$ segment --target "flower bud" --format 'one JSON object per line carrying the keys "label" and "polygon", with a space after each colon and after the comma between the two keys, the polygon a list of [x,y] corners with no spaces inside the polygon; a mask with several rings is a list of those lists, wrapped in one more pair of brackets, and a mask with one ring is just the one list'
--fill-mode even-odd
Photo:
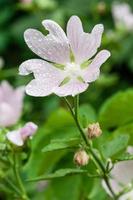
{"label": "flower bud", "polygon": [[107,7],[106,9],[106,5],[104,1],[102,1],[98,3],[97,8],[98,12],[100,15],[104,15],[106,11]]}
{"label": "flower bud", "polygon": [[102,131],[98,122],[96,123],[90,124],[87,129],[87,135],[90,139],[98,137],[102,134]]}
{"label": "flower bud", "polygon": [[27,137],[33,138],[31,137],[34,135],[38,128],[38,126],[32,122],[27,122],[29,123],[26,123],[24,127],[20,130],[21,135],[23,139],[23,140],[27,139]]}
{"label": "flower bud", "polygon": [[80,150],[76,152],[74,156],[74,163],[80,166],[82,166],[87,165],[89,161],[89,157],[87,153],[83,150]]}
{"label": "flower bud", "polygon": [[9,131],[6,135],[7,139],[12,143],[17,146],[23,146],[25,142],[28,138],[32,138],[32,137],[36,132],[38,128],[38,126],[32,122],[29,122],[25,124],[25,126],[17,130]]}

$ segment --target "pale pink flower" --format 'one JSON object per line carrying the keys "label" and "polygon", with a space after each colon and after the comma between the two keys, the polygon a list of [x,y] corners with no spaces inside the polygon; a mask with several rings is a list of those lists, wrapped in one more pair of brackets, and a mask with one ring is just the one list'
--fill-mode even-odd
{"label": "pale pink flower", "polygon": [[120,3],[122,4],[116,3],[114,5],[113,3],[112,9],[112,13],[115,23],[117,27],[124,27],[125,29],[130,31],[133,30],[133,12],[131,10],[131,6],[130,8],[129,4],[125,3]]}
{"label": "pale pink flower", "polygon": [[18,146],[23,146],[25,141],[30,137],[31,139],[33,135],[34,135],[38,128],[38,126],[32,122],[29,122],[25,124],[25,126],[17,130],[11,131],[6,134],[7,139],[12,143]]}
{"label": "pale pink flower", "polygon": [[0,126],[5,127],[13,125],[18,121],[21,115],[22,111],[23,101],[24,93],[24,89],[23,87],[19,87],[15,89],[13,89],[11,85],[6,81],[2,81],[1,85],[0,86]]}
{"label": "pale pink flower", "polygon": [[[40,32],[34,29],[29,29],[25,31],[24,36],[26,42],[28,46],[32,51],[45,60],[39,59],[33,59],[23,62],[20,67],[19,71],[21,75],[27,75],[33,73],[35,78],[26,86],[26,90],[27,94],[34,96],[46,96],[54,93],[59,96],[66,96],[70,95],[74,96],[84,91],[88,88],[90,82],[94,81],[98,78],[100,71],[100,67],[107,59],[110,55],[110,52],[106,50],[101,50],[83,69],[82,65],[96,54],[98,48],[100,47],[103,30],[103,25],[99,24],[94,27],[91,33],[85,33],[83,30],[82,24],[80,20],[77,16],[72,16],[69,20],[67,26],[67,36],[60,26],[55,22],[51,20],[44,20],[42,23],[45,28],[49,31],[49,34],[45,36]],[[74,59],[70,58],[73,52]],[[56,65],[54,64],[60,64],[60,67]],[[62,65],[62,69],[60,68]]]}
{"label": "pale pink flower", "polygon": [[[110,179],[110,183],[113,190],[116,194],[120,192],[123,188],[128,186],[129,188],[130,186],[133,181],[133,160],[129,160],[131,161],[123,161],[119,162],[116,164],[115,165],[112,171],[111,172],[112,178]],[[133,199],[133,189],[131,185],[131,190],[127,193],[123,195],[118,199],[120,200]],[[105,183],[103,181],[102,184],[107,193],[111,196],[111,195]],[[130,147],[130,152],[133,153],[133,146],[131,150],[131,145]],[[129,153],[129,148],[127,150]]]}
{"label": "pale pink flower", "polygon": [[28,4],[32,3],[32,0],[19,0],[22,1],[20,2],[24,4]]}

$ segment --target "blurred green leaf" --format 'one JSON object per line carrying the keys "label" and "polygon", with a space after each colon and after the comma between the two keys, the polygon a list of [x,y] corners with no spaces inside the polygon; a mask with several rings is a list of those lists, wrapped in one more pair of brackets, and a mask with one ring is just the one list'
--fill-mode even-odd
{"label": "blurred green leaf", "polygon": [[119,137],[119,135],[124,134],[128,134],[130,136],[129,145],[133,145],[133,123],[129,123],[129,124],[122,126],[117,129],[113,132],[113,134]]}
{"label": "blurred green leaf", "polygon": [[61,140],[63,139],[59,140],[52,140],[51,143],[46,146],[42,149],[42,152],[47,152],[57,150],[67,149],[76,148],[78,147],[80,140],[79,138],[69,138],[71,139]]}
{"label": "blurred green leaf", "polygon": [[47,10],[51,9],[49,10],[54,9],[57,7],[57,1],[53,0],[48,1],[50,0],[35,0],[32,2],[36,3],[36,4],[40,9],[44,9],[46,10],[49,9]]}
{"label": "blurred green leaf", "polygon": [[99,121],[101,125],[105,128],[112,128],[117,127],[121,125],[123,125],[129,122],[133,121],[133,105],[132,107],[133,99],[133,90],[131,89],[128,90],[123,92],[119,92],[114,95],[107,100],[102,106],[100,110],[99,117]]}
{"label": "blurred green leaf", "polygon": [[28,163],[26,165],[24,169],[25,173],[26,171],[28,176],[37,176],[41,174],[42,173],[47,173],[53,170],[54,167],[59,160],[65,155],[66,155],[67,151],[64,150],[60,151],[54,151],[42,153],[42,148],[43,148],[49,144],[51,140],[57,139],[59,140],[63,139],[64,140],[77,137],[78,133],[77,129],[75,129],[73,120],[69,112],[62,108],[61,108],[51,113],[48,119],[42,127],[40,127],[37,133],[32,141],[32,153]]}
{"label": "blurred green leaf", "polygon": [[69,200],[67,199],[74,200],[81,200],[81,196],[83,196],[82,192],[82,188],[81,190],[83,183],[81,181],[81,177],[78,175],[74,176],[67,176],[63,177],[60,179],[54,179],[51,181],[49,186],[42,199],[42,200],[44,199],[48,200],[52,199],[59,200]]}
{"label": "blurred green leaf", "polygon": [[59,109],[51,114],[47,121],[45,125],[46,125],[46,128],[51,128],[49,129],[53,130],[51,129],[56,130],[63,128],[67,126],[68,128],[69,124],[71,127],[74,123],[73,119],[68,111],[62,108]]}
{"label": "blurred green leaf", "polygon": [[96,113],[93,107],[89,104],[84,104],[82,105],[81,105],[79,109],[80,119],[82,123],[83,127],[87,127],[89,123],[97,122],[96,121]]}
{"label": "blurred green leaf", "polygon": [[133,160],[133,155],[132,155],[128,153],[123,153],[123,154],[115,159],[112,159],[113,164],[114,163],[118,162],[123,161]]}
{"label": "blurred green leaf", "polygon": [[102,145],[101,144],[101,149],[102,155],[105,157],[103,158],[108,158],[113,156],[115,155],[125,148],[126,148],[129,140],[129,136],[127,135],[119,135],[119,137],[114,137],[116,138],[111,139],[111,141],[106,141],[106,143]]}
{"label": "blurred green leaf", "polygon": [[87,170],[77,169],[79,168],[75,169],[60,169],[58,170],[54,173],[49,174],[42,176],[41,176],[34,178],[29,179],[26,181],[35,181],[46,180],[58,178],[63,177],[69,175],[73,175],[78,174],[87,173]]}

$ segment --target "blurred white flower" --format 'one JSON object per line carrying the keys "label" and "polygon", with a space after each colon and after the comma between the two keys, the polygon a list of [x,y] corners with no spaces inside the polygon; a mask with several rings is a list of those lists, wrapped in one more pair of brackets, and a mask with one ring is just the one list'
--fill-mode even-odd
{"label": "blurred white flower", "polygon": [[[125,187],[128,186],[130,187],[131,183],[133,180],[133,160],[128,160],[130,161],[123,161],[119,162],[116,164],[115,165],[112,171],[111,170],[112,179],[110,179],[110,183],[114,192],[117,194],[118,193]],[[120,198],[119,196],[119,200],[129,200],[127,199],[132,200],[133,198],[133,189],[131,186],[131,190],[127,193],[123,195]],[[110,192],[107,187],[104,181],[103,180],[102,184],[107,193],[111,196]],[[131,151],[133,155],[133,147],[130,146],[130,153]],[[132,147],[132,151],[131,149]],[[129,151],[129,148],[128,149]]]}
{"label": "blurred white flower", "polygon": [[23,87],[19,87],[15,89],[13,89],[11,85],[6,81],[2,81],[1,85],[0,86],[0,126],[5,127],[13,125],[17,122],[21,115],[23,103],[24,92],[24,88]]}
{"label": "blurred white flower", "polygon": [[[91,33],[85,33],[83,30],[82,24],[80,20],[77,16],[72,16],[69,20],[67,26],[67,36],[60,26],[55,22],[51,20],[44,20],[42,23],[45,28],[49,31],[49,35],[45,36],[40,32],[34,29],[29,29],[25,31],[24,36],[26,42],[28,46],[32,51],[45,60],[39,59],[33,59],[23,62],[18,70],[21,75],[27,75],[33,72],[35,79],[30,82],[26,87],[26,93],[33,96],[46,96],[54,93],[59,96],[66,96],[70,95],[74,96],[84,91],[88,88],[90,82],[94,81],[98,78],[100,71],[100,66],[107,60],[110,55],[110,52],[106,50],[101,50],[91,61],[87,61],[91,58],[96,54],[98,48],[100,47],[103,30],[103,25],[99,24],[94,27]],[[46,60],[51,62],[44,61]],[[83,68],[83,64],[85,65]]]}
{"label": "blurred white flower", "polygon": [[38,126],[32,122],[29,122],[25,124],[25,126],[17,130],[11,131],[6,134],[7,139],[12,143],[18,146],[23,146],[25,141],[30,137],[31,139],[33,135],[34,135],[38,128]]}
{"label": "blurred white flower", "polygon": [[112,13],[115,23],[117,27],[121,27],[125,28],[125,29],[130,31],[133,30],[133,12],[132,12],[130,7],[127,3],[123,3],[119,4],[120,3],[115,3],[114,5],[113,3],[112,9]]}
{"label": "blurred white flower", "polygon": [[3,68],[4,65],[4,61],[2,57],[0,57],[0,69]]}

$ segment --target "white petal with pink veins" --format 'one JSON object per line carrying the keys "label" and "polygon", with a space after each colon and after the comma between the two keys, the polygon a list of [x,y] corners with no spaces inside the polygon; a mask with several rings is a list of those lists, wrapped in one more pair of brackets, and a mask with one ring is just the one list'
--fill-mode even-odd
{"label": "white petal with pink veins", "polygon": [[70,44],[73,53],[75,57],[76,63],[80,64],[91,58],[97,51],[97,49],[100,45],[101,41],[101,37],[103,32],[103,25],[96,25],[93,29],[91,33],[85,33],[83,30],[82,24],[80,20],[77,16],[72,16],[68,22],[67,27],[67,34]]}
{"label": "white petal with pink veins", "polygon": [[47,60],[53,62],[61,64],[65,64],[65,63],[69,62],[70,58],[69,59],[70,50],[68,41],[66,36],[64,32],[60,26],[55,22],[51,20],[45,20],[42,22],[43,24],[49,32],[49,34],[45,36],[39,31],[38,31],[34,29],[27,29],[24,34],[24,37],[27,44],[32,51],[42,58]]}
{"label": "white petal with pink veins", "polygon": [[31,96],[41,97],[50,95],[51,93],[52,95],[55,86],[52,82],[52,79],[51,82],[48,82],[43,80],[37,79],[35,79],[31,81],[26,87],[26,93]]}
{"label": "white petal with pink veins", "polygon": [[34,80],[33,80],[27,85],[26,90],[27,94],[31,95],[32,96],[46,96],[52,93],[54,88],[60,85],[60,83],[64,80],[65,76],[64,71],[57,68],[51,64],[43,60],[39,59],[33,59],[26,61],[20,65],[19,71],[21,75],[28,75],[29,73],[33,73],[35,78]]}
{"label": "white petal with pink veins", "polygon": [[22,75],[27,75],[31,73],[33,73],[35,78],[40,78],[48,80],[46,81],[51,81],[51,80],[53,81],[60,82],[61,79],[61,82],[64,77],[64,73],[63,70],[60,69],[45,61],[40,59],[31,59],[29,60],[28,60],[22,63],[19,68],[19,74]]}
{"label": "white petal with pink veins", "polygon": [[74,96],[86,90],[88,86],[88,84],[86,83],[84,83],[78,80],[70,80],[69,82],[59,87],[57,87],[54,91],[55,94],[59,96],[67,96],[71,95]]}
{"label": "white petal with pink veins", "polygon": [[24,142],[20,133],[20,130],[16,130],[18,131],[11,131],[6,134],[7,139],[12,143],[18,146],[22,146],[24,143]]}
{"label": "white petal with pink veins", "polygon": [[103,63],[110,57],[110,52],[106,50],[103,50],[99,52],[92,61],[90,65],[85,69],[83,71],[82,76],[85,82],[92,82],[96,80],[99,76],[100,72],[100,68]]}
{"label": "white petal with pink veins", "polygon": [[96,49],[100,47],[101,43],[102,36],[104,29],[103,25],[101,24],[97,24],[97,26],[96,24],[92,30],[91,34],[92,34],[94,38],[95,36],[95,47]]}

